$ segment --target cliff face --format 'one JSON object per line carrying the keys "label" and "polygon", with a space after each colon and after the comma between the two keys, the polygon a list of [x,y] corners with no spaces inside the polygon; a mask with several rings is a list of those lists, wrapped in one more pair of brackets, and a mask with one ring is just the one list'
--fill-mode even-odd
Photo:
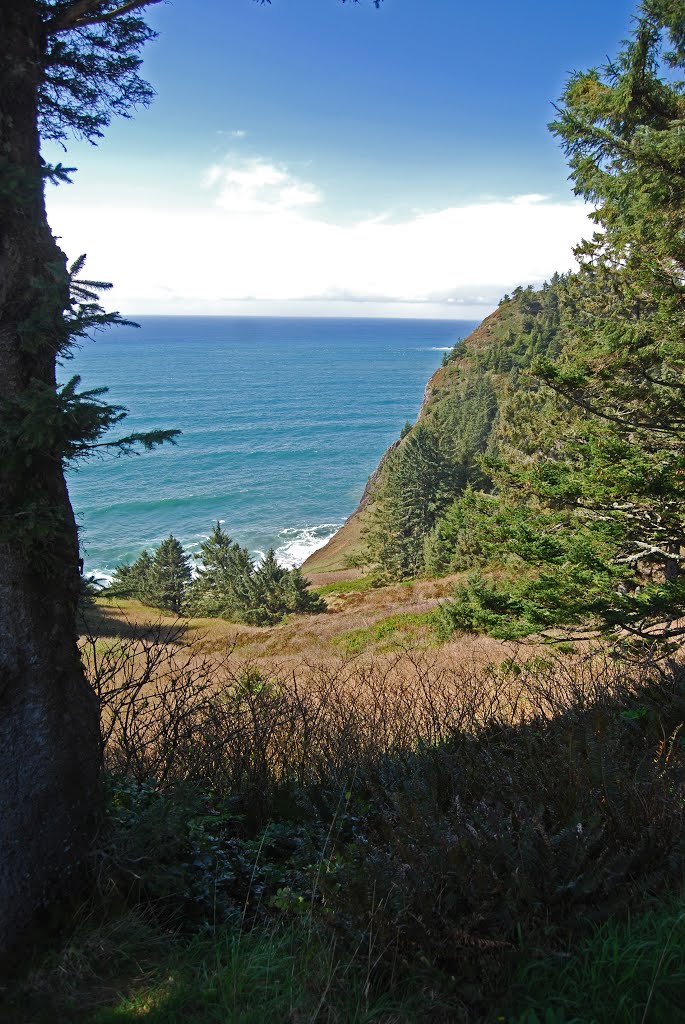
{"label": "cliff face", "polygon": [[[404,442],[411,432],[404,439],[395,441],[386,451],[368,480],[359,504],[337,533],[328,541],[326,545],[309,556],[302,566],[304,573],[318,575],[349,573],[350,577],[359,573],[350,569],[350,562],[360,557],[364,547],[363,532],[369,518],[369,507],[378,489],[389,458]],[[457,392],[464,373],[468,371],[469,357],[466,353],[474,349],[486,349],[493,341],[493,329],[502,317],[499,308],[481,323],[464,342],[456,347],[453,360],[437,369],[427,383],[417,420],[412,430],[420,423],[431,418],[437,408],[444,400]]]}
{"label": "cliff face", "polygon": [[428,381],[417,421],[405,437],[395,442],[386,452],[368,482],[359,506],[328,544],[311,555],[303,565],[305,573],[318,575],[344,572],[354,575],[349,563],[362,559],[365,546],[364,533],[375,514],[376,500],[382,491],[384,481],[403,451],[409,452],[419,430],[427,430],[455,467],[455,497],[459,487],[471,482],[480,487],[488,485],[476,462],[477,458],[502,437],[516,431],[517,410],[523,392],[531,388],[519,377],[536,356],[549,354],[559,347],[558,310],[558,290],[564,282],[556,279],[540,291],[517,289],[463,341],[459,342]]}
{"label": "cliff face", "polygon": [[[343,572],[351,577],[360,574],[349,567],[351,562],[361,556],[364,547],[363,532],[368,520],[369,507],[380,484],[384,468],[393,452],[403,443],[399,438],[386,450],[375,469],[368,479],[358,506],[332,538],[323,547],[312,553],[302,565],[303,571],[309,575],[323,576],[334,573],[338,575]],[[445,367],[440,367],[429,380],[425,388],[422,402],[416,422],[420,422],[430,411],[431,401],[442,392],[445,386]],[[475,330],[480,330],[482,324]]]}

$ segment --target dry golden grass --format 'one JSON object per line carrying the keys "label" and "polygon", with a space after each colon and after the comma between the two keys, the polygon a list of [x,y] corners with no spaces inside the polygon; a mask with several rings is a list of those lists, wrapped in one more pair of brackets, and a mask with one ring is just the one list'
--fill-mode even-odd
{"label": "dry golden grass", "polygon": [[[178,764],[177,746],[183,749],[182,761],[191,760],[199,731],[203,746],[211,733],[218,748],[233,747],[239,755],[248,736],[256,743],[273,768],[272,759],[297,750],[314,730],[327,744],[332,740],[382,750],[423,740],[434,744],[446,735],[497,715],[513,723],[527,706],[519,676],[507,665],[535,665],[543,649],[479,636],[461,636],[439,645],[425,617],[454,585],[454,578],[392,585],[374,590],[331,595],[328,613],[292,616],[284,624],[264,629],[212,619],[182,620],[153,611],[132,600],[115,603],[100,598],[89,610],[81,648],[86,672],[101,700],[104,748],[114,752],[114,768],[143,777],[146,772],[163,777],[169,764]],[[343,758],[342,752],[330,751],[326,756]]]}
{"label": "dry golden grass", "polygon": [[304,572],[311,578],[315,575],[328,577],[316,582],[333,582],[333,574],[345,571],[349,572],[349,558],[361,557],[364,546],[362,533],[368,520],[368,506],[356,510],[353,514],[328,542],[325,546],[312,553],[302,566]]}
{"label": "dry golden grass", "polygon": [[[332,764],[348,765],[367,751],[388,751],[426,742],[434,744],[460,729],[468,730],[493,717],[513,724],[529,713],[532,694],[548,715],[564,689],[558,671],[555,687],[531,685],[536,668],[522,672],[498,667],[487,657],[495,651],[501,664],[504,649],[485,644],[463,649],[451,644],[437,650],[409,650],[354,657],[330,654],[323,658],[259,662],[242,657],[240,652],[208,652],[194,639],[159,624],[140,636],[124,638],[104,647],[93,637],[82,640],[82,655],[88,676],[100,699],[103,743],[111,769],[143,779],[150,776],[163,783],[169,772],[177,778],[193,776],[198,752],[203,751],[202,771],[206,771],[214,746],[223,763],[230,759],[234,783],[243,769],[241,758],[247,756],[253,772],[256,755],[264,759],[264,768],[273,779],[305,770],[330,770]],[[573,675],[573,688],[578,689],[578,672]]]}
{"label": "dry golden grass", "polygon": [[264,787],[290,780],[298,785],[343,774],[369,757],[416,748],[417,744],[435,745],[457,735],[477,734],[487,723],[508,729],[535,720],[549,720],[568,709],[599,708],[634,686],[635,674],[597,652],[555,658],[548,649],[543,657],[527,648],[490,641],[461,641],[426,650],[408,649],[354,656],[332,653],[311,658],[246,657],[241,649],[207,650],[202,639],[178,631],[173,625],[158,624],[136,637],[125,637],[104,646],[95,636],[82,640],[82,655],[88,676],[100,700],[103,748],[110,771],[143,780],[153,778],[159,782],[209,778],[227,792],[240,788],[245,778]]}
{"label": "dry golden grass", "polygon": [[[307,662],[335,660],[348,649],[345,640],[347,635],[381,626],[389,620],[390,641],[376,642],[372,638],[355,650],[376,654],[408,646],[437,646],[435,636],[430,628],[412,627],[408,635],[400,628],[392,635],[392,625],[395,618],[425,616],[450,594],[458,577],[451,576],[433,580],[420,580],[356,592],[326,594],[327,612],[316,615],[292,615],[284,622],[274,627],[254,627],[213,618],[196,618],[185,620],[146,607],[136,600],[98,598],[86,612],[82,633],[99,638],[101,646],[122,639],[145,636],[153,624],[168,631],[168,640],[173,646],[191,643],[195,652],[210,653],[222,657],[230,650],[234,662],[282,666],[292,671]],[[449,663],[455,660],[468,665],[484,665],[512,657],[517,651],[517,645],[480,636],[460,636],[436,648],[435,659]]]}

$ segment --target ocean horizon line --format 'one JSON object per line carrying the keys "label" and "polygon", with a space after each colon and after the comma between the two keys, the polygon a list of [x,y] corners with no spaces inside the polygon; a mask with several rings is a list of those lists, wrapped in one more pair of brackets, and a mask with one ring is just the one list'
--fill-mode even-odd
{"label": "ocean horizon line", "polygon": [[[131,311],[119,311],[121,316],[144,319],[163,319],[178,320],[182,319],[243,320],[320,320],[404,322],[457,323],[473,323],[475,318],[467,316],[444,317],[434,316],[406,316],[402,315],[394,316],[339,314],[297,314],[253,313],[146,313]],[[484,313],[483,318],[490,314]]]}

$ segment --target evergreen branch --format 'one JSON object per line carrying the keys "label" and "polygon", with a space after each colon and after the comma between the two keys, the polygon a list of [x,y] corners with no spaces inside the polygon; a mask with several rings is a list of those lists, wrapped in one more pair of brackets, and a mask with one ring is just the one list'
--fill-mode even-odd
{"label": "evergreen branch", "polygon": [[79,28],[100,24],[107,24],[119,17],[121,17],[130,12],[162,2],[162,0],[132,0],[120,7],[101,16],[85,18],[78,21],[74,27]]}
{"label": "evergreen branch", "polygon": [[52,184],[56,185],[65,183],[69,184],[73,183],[70,175],[78,169],[74,167],[65,167],[60,163],[53,165],[49,164],[41,160],[41,172],[43,177]]}
{"label": "evergreen branch", "polygon": [[74,27],[81,18],[87,16],[90,11],[96,9],[102,5],[102,0],[78,0],[51,19],[45,25],[45,33],[49,36],[59,32],[68,30]]}
{"label": "evergreen branch", "polygon": [[642,549],[636,553],[626,556],[617,559],[617,564],[630,564],[647,558],[651,556],[656,555],[667,560],[679,563],[685,562],[685,557],[677,553],[668,552],[656,545],[650,545],[643,542],[635,541],[636,546]]}
{"label": "evergreen branch", "polygon": [[45,24],[45,33],[49,35],[91,25],[107,23],[135,10],[144,8],[160,2],[162,0],[129,0],[110,11],[99,15],[90,15],[90,11],[96,10],[102,6],[102,0],[78,0],[69,7]]}
{"label": "evergreen branch", "polygon": [[94,451],[103,449],[116,450],[121,454],[140,454],[134,448],[139,445],[147,451],[166,443],[177,444],[176,439],[182,432],[176,428],[167,430],[155,430],[147,432],[135,432],[113,441],[108,441],[92,443],[84,443],[71,453],[70,458],[86,457]]}
{"label": "evergreen branch", "polygon": [[570,403],[603,420],[617,424],[623,427],[630,426],[636,429],[646,429],[668,434],[680,435],[685,424],[685,418],[673,418],[669,424],[653,419],[647,419],[634,416],[630,413],[626,415],[612,414],[590,400],[582,397],[582,393],[577,389],[568,390],[551,378],[532,371],[533,376],[547,385],[551,390]]}
{"label": "evergreen branch", "polygon": [[654,625],[658,625],[658,623],[651,626],[641,627],[622,622],[620,628],[631,635],[644,639],[661,641],[679,637],[685,635],[685,625],[671,627],[661,630],[657,633],[654,632]]}
{"label": "evergreen branch", "polygon": [[645,370],[642,370],[643,376],[646,382],[655,386],[679,391],[685,393],[685,382],[680,382],[676,380],[664,380],[654,377]]}

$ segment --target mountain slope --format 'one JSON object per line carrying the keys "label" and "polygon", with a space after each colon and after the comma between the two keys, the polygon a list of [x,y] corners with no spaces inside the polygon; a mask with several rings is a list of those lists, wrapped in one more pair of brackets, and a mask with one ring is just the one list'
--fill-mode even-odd
{"label": "mountain slope", "polygon": [[[426,537],[449,504],[469,485],[488,489],[490,482],[477,460],[489,450],[516,435],[516,443],[525,444],[522,408],[531,404],[531,396],[538,394],[538,384],[521,374],[537,356],[554,357],[560,349],[559,322],[559,294],[566,284],[558,275],[540,290],[517,289],[463,341],[456,344],[427,384],[418,420],[407,434],[390,447],[369,480],[359,506],[333,538],[304,562],[303,570],[319,582],[341,573],[355,575],[354,564],[387,564],[391,577],[415,576],[423,567],[423,549]],[[423,461],[425,478],[418,484],[419,466]]]}

